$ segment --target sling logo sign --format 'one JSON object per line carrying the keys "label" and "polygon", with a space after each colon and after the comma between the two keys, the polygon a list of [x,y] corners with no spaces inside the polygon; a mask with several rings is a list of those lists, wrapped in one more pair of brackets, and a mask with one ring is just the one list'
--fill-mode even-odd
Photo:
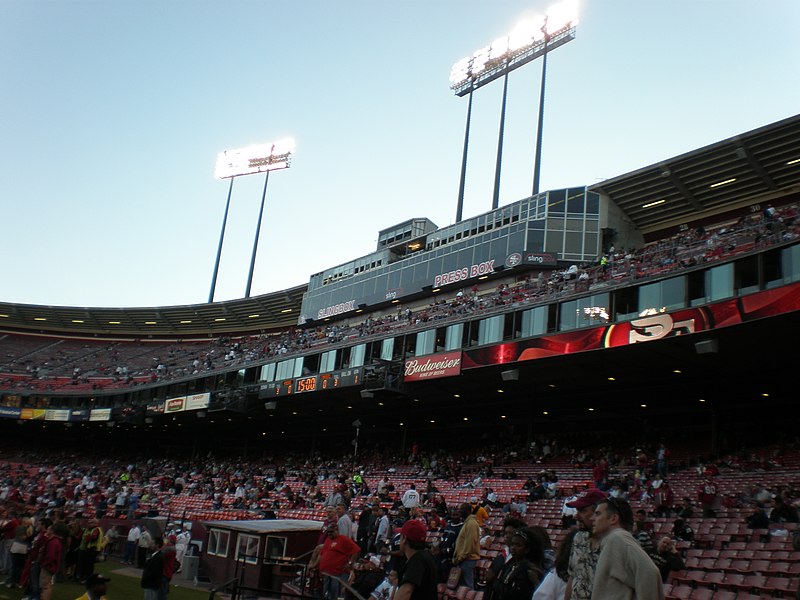
{"label": "sling logo sign", "polygon": [[346,302],[327,307],[319,310],[318,312],[317,319],[323,319],[351,311],[355,309],[355,300],[351,300]]}
{"label": "sling logo sign", "polygon": [[461,370],[461,352],[453,352],[430,356],[422,359],[410,359],[405,362],[404,382],[453,376],[459,375]]}

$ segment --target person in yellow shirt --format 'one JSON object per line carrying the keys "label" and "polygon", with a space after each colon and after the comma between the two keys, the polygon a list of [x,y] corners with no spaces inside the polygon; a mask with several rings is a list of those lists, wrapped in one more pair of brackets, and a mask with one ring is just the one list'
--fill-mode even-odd
{"label": "person in yellow shirt", "polygon": [[98,574],[94,574],[89,576],[86,582],[86,592],[75,600],[106,600],[107,583],[111,580],[104,576]]}
{"label": "person in yellow shirt", "polygon": [[471,512],[475,515],[479,525],[482,527],[484,522],[489,516],[488,512],[484,506],[480,504],[478,498],[474,496],[470,498]]}
{"label": "person in yellow shirt", "polygon": [[461,569],[461,584],[474,590],[474,574],[477,561],[480,557],[480,528],[476,515],[471,513],[471,504],[463,503],[460,508],[460,515],[465,520],[456,539],[453,560],[453,564]]}

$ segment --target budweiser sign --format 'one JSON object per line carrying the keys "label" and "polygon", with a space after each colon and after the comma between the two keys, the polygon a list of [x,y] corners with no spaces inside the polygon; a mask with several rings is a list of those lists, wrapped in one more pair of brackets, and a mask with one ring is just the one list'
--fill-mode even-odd
{"label": "budweiser sign", "polygon": [[412,359],[406,360],[405,365],[404,381],[413,381],[417,380],[439,378],[459,375],[461,370],[461,351],[428,356],[422,359]]}

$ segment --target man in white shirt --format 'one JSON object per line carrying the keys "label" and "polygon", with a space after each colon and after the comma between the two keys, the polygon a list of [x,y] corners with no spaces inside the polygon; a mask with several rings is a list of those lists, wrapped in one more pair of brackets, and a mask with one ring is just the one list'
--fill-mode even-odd
{"label": "man in white shirt", "polygon": [[420,506],[420,498],[418,493],[415,488],[415,484],[412,483],[409,488],[404,494],[401,501],[404,507],[407,509],[415,508]]}
{"label": "man in white shirt", "polygon": [[133,524],[128,533],[125,545],[123,557],[123,564],[134,564],[136,554],[136,550],[141,534],[141,530],[137,522]]}

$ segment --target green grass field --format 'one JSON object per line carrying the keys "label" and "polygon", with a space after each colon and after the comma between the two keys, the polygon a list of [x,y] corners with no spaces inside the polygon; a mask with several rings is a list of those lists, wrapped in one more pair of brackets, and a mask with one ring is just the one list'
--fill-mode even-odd
{"label": "green grass field", "polygon": [[[95,572],[111,577],[111,582],[107,583],[107,600],[138,600],[143,596],[138,577],[132,577],[113,572],[124,567],[120,563],[113,562],[100,562],[96,564]],[[85,591],[84,586],[71,582],[66,582],[54,585],[52,600],[74,600],[82,595]],[[209,591],[174,586],[170,587],[169,600],[207,600],[209,596]],[[21,590],[0,587],[0,600],[19,600],[23,595]]]}

